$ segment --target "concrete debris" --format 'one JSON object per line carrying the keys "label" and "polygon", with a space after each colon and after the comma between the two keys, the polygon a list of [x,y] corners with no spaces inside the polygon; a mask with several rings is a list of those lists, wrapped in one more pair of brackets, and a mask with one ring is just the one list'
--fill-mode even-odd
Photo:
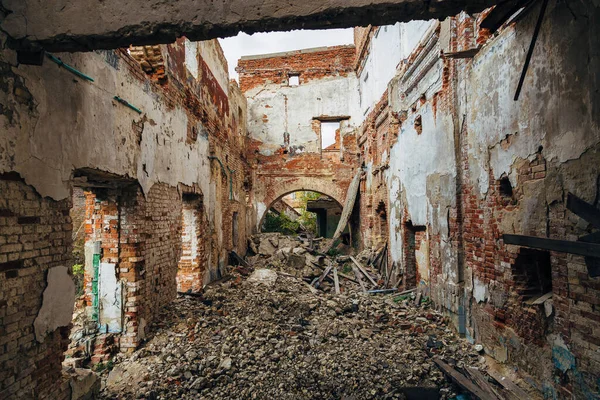
{"label": "concrete debris", "polygon": [[277,273],[271,270],[267,269],[257,269],[252,273],[248,279],[249,282],[260,284],[261,283],[267,286],[272,286],[276,282],[277,278]]}
{"label": "concrete debris", "polygon": [[97,374],[88,369],[75,368],[67,371],[71,376],[70,382],[71,392],[71,400],[89,400],[97,398],[101,387],[101,382]]}
{"label": "concrete debris", "polygon": [[406,399],[408,391],[416,389],[439,394],[440,398],[453,398],[458,390],[445,378],[432,361],[433,355],[456,368],[480,367],[481,358],[474,350],[472,345],[456,336],[448,326],[448,319],[427,306],[418,309],[400,295],[368,296],[351,287],[339,295],[315,290],[300,279],[280,271],[270,290],[251,282],[258,276],[274,276],[261,267],[248,278],[233,270],[231,279],[206,287],[202,297],[182,296],[166,308],[149,328],[148,341],[132,355],[120,354],[114,359],[115,367],[105,380],[102,398],[118,399],[221,399],[225,398],[328,399],[353,398]]}
{"label": "concrete debris", "polygon": [[[329,291],[335,291],[335,280],[332,266],[336,266],[341,291],[347,290],[347,287],[352,286],[358,288],[358,283],[353,274],[353,270],[356,266],[361,279],[366,283],[365,290],[374,293],[382,292],[373,289],[390,289],[385,292],[393,292],[396,288],[389,279],[389,271],[387,274],[379,267],[382,263],[386,253],[385,248],[378,251],[367,249],[358,254],[354,257],[347,254],[339,254],[334,257],[322,253],[327,249],[331,248],[332,239],[319,238],[315,239],[305,238],[301,236],[287,236],[277,233],[260,233],[252,236],[249,242],[249,251],[253,252],[252,248],[258,248],[258,253],[245,259],[251,265],[262,265],[301,278],[322,290]],[[278,249],[274,249],[274,243],[278,244]],[[327,268],[330,263],[332,268]]]}

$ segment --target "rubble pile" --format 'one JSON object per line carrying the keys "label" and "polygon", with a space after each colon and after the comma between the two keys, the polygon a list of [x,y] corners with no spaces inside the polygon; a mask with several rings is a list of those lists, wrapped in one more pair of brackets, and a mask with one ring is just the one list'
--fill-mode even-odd
{"label": "rubble pile", "polygon": [[[201,296],[183,295],[163,311],[151,329],[148,341],[132,355],[118,355],[112,371],[103,378],[102,398],[191,399],[203,398],[296,399],[393,399],[416,398],[428,391],[447,399],[456,395],[456,387],[452,386],[432,361],[434,356],[458,368],[481,365],[482,359],[470,344],[456,336],[447,325],[447,320],[425,304],[418,308],[408,296],[367,294],[359,290],[347,290],[340,294],[317,290],[299,277],[274,269],[237,267],[228,278],[207,286]],[[278,243],[277,248],[293,247]]]}
{"label": "rubble pile", "polygon": [[[349,254],[338,254],[334,256],[322,252],[330,247],[331,239],[296,236],[286,236],[279,233],[260,233],[252,236],[249,240],[249,252],[254,255],[247,256],[246,261],[252,266],[256,265],[285,272],[302,279],[319,289],[326,291],[336,291],[335,282],[337,276],[339,290],[350,289],[374,290],[394,287],[397,277],[393,280],[391,268],[387,268],[386,249],[375,251],[368,249],[353,257]],[[340,248],[346,250],[343,245],[337,245],[334,253],[338,253]]]}

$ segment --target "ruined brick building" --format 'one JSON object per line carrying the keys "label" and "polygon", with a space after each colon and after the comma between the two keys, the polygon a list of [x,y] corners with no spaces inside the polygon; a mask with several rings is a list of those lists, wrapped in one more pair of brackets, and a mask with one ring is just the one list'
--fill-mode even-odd
{"label": "ruined brick building", "polygon": [[[360,175],[360,185],[348,226],[355,249],[386,247],[392,285],[402,289],[416,287],[452,320],[454,329],[501,363],[517,366],[547,398],[597,398],[600,387],[600,238],[600,33],[600,8],[596,1],[476,2],[403,0],[387,2],[356,1],[352,8],[337,0],[315,10],[308,1],[281,10],[252,2],[226,2],[236,14],[186,0],[171,8],[155,1],[131,11],[111,2],[82,16],[72,3],[57,11],[47,4],[34,8],[10,0],[0,5],[0,360],[0,398],[70,398],[70,387],[61,372],[76,294],[71,275],[73,241],[82,231],[85,275],[83,300],[104,331],[98,332],[97,357],[103,358],[106,345],[127,353],[140,345],[158,310],[184,291],[198,292],[206,284],[221,277],[232,251],[244,256],[249,235],[258,231],[266,212],[285,195],[301,189],[323,193],[343,206],[354,176]],[[357,26],[354,45],[242,57],[237,67],[241,83],[229,80],[225,58],[215,37],[248,30]]]}

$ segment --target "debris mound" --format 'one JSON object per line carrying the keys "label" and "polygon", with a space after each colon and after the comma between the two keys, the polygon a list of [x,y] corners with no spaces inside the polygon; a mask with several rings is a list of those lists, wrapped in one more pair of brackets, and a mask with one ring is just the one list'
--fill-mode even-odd
{"label": "debris mound", "polygon": [[[365,294],[357,284],[342,292],[317,290],[302,278],[303,272],[298,276],[254,262],[254,268],[241,266],[233,269],[230,278],[207,286],[201,296],[181,296],[161,312],[151,330],[146,343],[132,355],[117,355],[112,371],[103,375],[102,399],[269,399],[404,399],[415,391],[432,391],[442,398],[452,398],[459,391],[434,363],[434,358],[457,368],[479,367],[483,359],[469,343],[457,337],[448,326],[448,320],[424,303],[419,308],[406,296]],[[294,252],[297,247],[278,237],[272,256],[280,250],[290,248],[285,254],[307,257],[310,253]],[[306,268],[297,260],[286,260],[287,267],[302,271]],[[257,246],[266,252],[267,246],[262,241]]]}

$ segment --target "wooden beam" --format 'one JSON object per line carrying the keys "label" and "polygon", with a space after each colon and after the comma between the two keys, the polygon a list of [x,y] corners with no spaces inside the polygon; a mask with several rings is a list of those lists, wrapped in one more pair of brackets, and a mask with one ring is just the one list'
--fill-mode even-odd
{"label": "wooden beam", "polygon": [[250,267],[250,265],[239,255],[234,251],[231,251],[231,256],[241,265],[245,267]]}
{"label": "wooden beam", "polygon": [[361,277],[360,278],[360,273],[358,269],[353,265],[352,267],[354,274],[364,293],[367,293],[367,290],[363,281]]}
{"label": "wooden beam", "polygon": [[314,286],[317,288],[319,288],[323,281],[328,275],[332,269],[333,268],[333,264],[330,263],[327,267],[324,272],[321,276],[317,281]]}
{"label": "wooden beam", "polygon": [[335,293],[339,295],[340,293],[340,288],[338,275],[337,268],[338,267],[334,267],[333,270],[334,281]]}
{"label": "wooden beam", "polygon": [[496,372],[490,367],[486,372],[495,380],[514,396],[519,399],[527,399],[532,397],[518,386],[511,380],[507,377],[503,376],[497,372]]}
{"label": "wooden beam", "polygon": [[600,231],[598,231],[581,237],[579,237],[578,241],[580,241],[592,243],[600,243]]}
{"label": "wooden beam", "polygon": [[541,27],[549,0],[543,0],[541,7],[540,12],[533,34],[532,38],[526,58],[523,67],[514,98],[514,101],[518,101],[526,75],[528,69]]}
{"label": "wooden beam", "polygon": [[583,219],[587,222],[593,225],[595,228],[600,229],[600,210],[571,193],[568,193],[567,202],[566,208],[577,215]]}
{"label": "wooden beam", "polygon": [[488,395],[490,399],[499,400],[504,400],[495,394],[493,387],[491,385],[479,369],[472,367],[467,367],[465,370],[468,376]]}
{"label": "wooden beam", "polygon": [[489,13],[481,23],[480,28],[487,29],[492,33],[496,32],[506,22],[512,17],[522,8],[528,6],[527,2],[532,4],[532,0],[520,0],[518,1],[509,1],[496,5],[493,10]]}
{"label": "wooden beam", "polygon": [[580,255],[584,256],[600,258],[600,244],[581,242],[577,242],[561,240],[543,238],[521,235],[504,234],[503,239],[505,244],[515,245],[532,248]]}
{"label": "wooden beam", "polygon": [[466,59],[475,57],[475,56],[480,50],[479,46],[475,48],[473,48],[465,50],[454,52],[450,52],[444,53],[444,57],[452,59]]}
{"label": "wooden beam", "polygon": [[462,374],[441,360],[436,357],[432,361],[447,375],[459,386],[468,391],[476,398],[482,400],[487,400],[492,398],[490,396]]}
{"label": "wooden beam", "polygon": [[364,269],[358,261],[352,256],[350,256],[350,258],[357,267],[366,277],[373,285],[373,286],[377,286],[377,284]]}

